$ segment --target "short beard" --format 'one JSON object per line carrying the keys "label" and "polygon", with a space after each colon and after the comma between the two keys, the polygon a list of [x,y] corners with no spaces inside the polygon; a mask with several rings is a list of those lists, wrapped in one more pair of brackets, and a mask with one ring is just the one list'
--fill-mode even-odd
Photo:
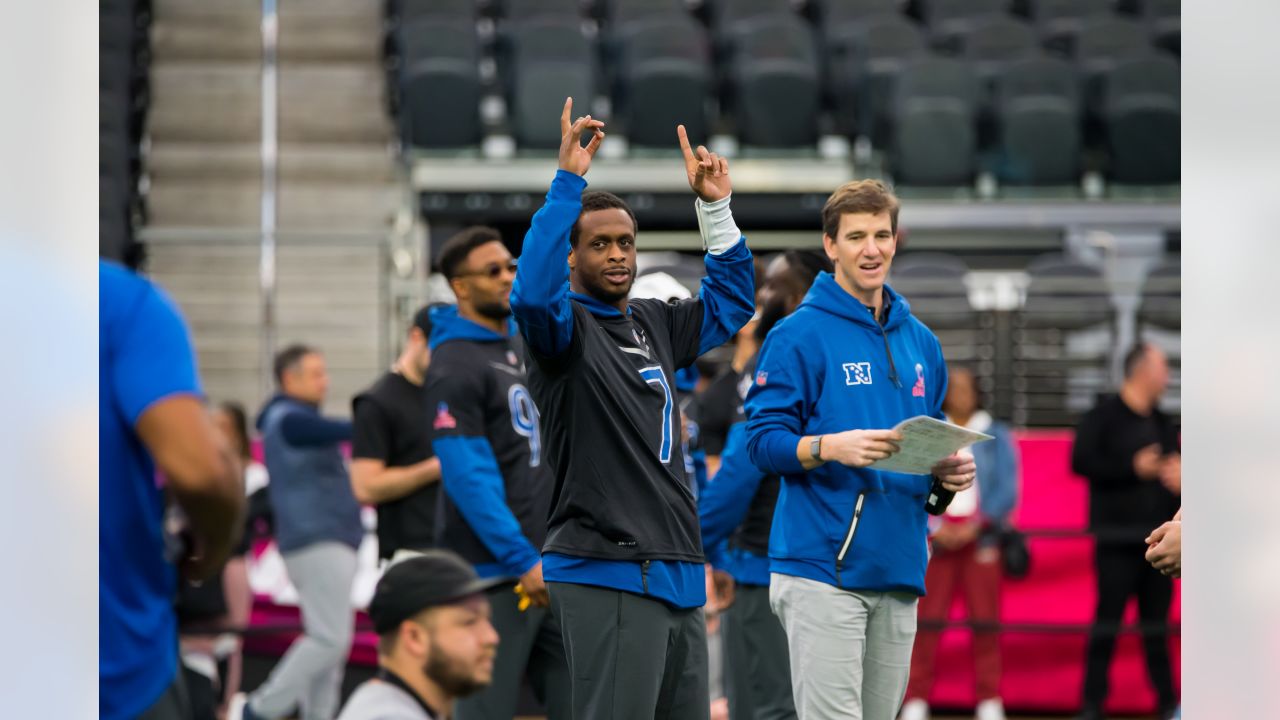
{"label": "short beard", "polygon": [[494,320],[503,320],[511,316],[512,312],[509,304],[505,304],[497,302],[492,302],[488,303],[479,303],[474,305],[475,312],[486,318]]}
{"label": "short beard", "polygon": [[451,697],[466,697],[486,687],[490,683],[477,681],[463,669],[437,645],[432,641],[429,657],[423,669],[425,675]]}
{"label": "short beard", "polygon": [[762,343],[770,330],[788,314],[785,302],[779,299],[774,299],[763,307],[754,332],[755,339]]}

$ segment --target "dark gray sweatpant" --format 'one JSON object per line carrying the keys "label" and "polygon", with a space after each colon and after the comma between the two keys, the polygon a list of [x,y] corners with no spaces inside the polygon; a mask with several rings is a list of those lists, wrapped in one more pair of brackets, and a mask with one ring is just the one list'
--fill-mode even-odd
{"label": "dark gray sweatpant", "polygon": [[492,610],[491,621],[500,637],[491,684],[482,691],[457,701],[454,717],[458,720],[511,720],[516,714],[522,681],[527,672],[535,695],[546,707],[548,720],[569,720],[573,717],[570,703],[571,681],[559,624],[549,609],[531,607],[522,613],[518,608],[518,597],[514,590],[514,584],[503,584],[486,591]]}
{"label": "dark gray sweatpant", "polygon": [[573,717],[578,720],[709,720],[708,660],[705,622],[701,608],[676,609],[658,600],[612,589],[566,583],[548,583],[552,609],[562,629],[572,680]]}
{"label": "dark gray sweatpant", "polygon": [[793,702],[787,636],[781,623],[771,610],[768,586],[737,585],[732,606],[721,616],[725,650],[726,690],[731,720],[796,720],[797,714]]}

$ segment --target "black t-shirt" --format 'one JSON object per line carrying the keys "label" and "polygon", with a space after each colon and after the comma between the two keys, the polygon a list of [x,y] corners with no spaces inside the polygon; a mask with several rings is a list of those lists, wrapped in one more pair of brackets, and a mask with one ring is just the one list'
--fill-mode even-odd
{"label": "black t-shirt", "polygon": [[745,373],[735,371],[730,366],[710,382],[698,400],[699,422],[703,446],[709,456],[722,456],[730,426],[736,422],[735,418],[742,404],[739,386]]}
{"label": "black t-shirt", "polygon": [[[504,499],[525,537],[539,550],[546,536],[551,480],[542,452],[538,413],[527,387],[522,340],[518,334],[496,341],[451,339],[436,347],[425,384],[425,409],[434,419],[429,432],[437,447],[444,438],[483,438],[502,477]],[[497,559],[474,531],[448,493],[441,496],[437,530],[437,545],[453,550],[473,564],[493,563]],[[455,491],[451,485],[449,493],[467,492],[465,487]],[[442,410],[449,422],[439,422]],[[476,478],[460,478],[465,482]]]}
{"label": "black t-shirt", "polygon": [[1103,399],[1080,419],[1072,455],[1072,468],[1090,481],[1090,517],[1092,530],[1108,533],[1118,532],[1136,542],[1140,542],[1148,532],[1171,518],[1180,506],[1179,497],[1167,489],[1157,480],[1140,479],[1133,467],[1134,456],[1140,449],[1153,444],[1159,445],[1163,454],[1177,453],[1180,446],[1177,429],[1168,416],[1157,409],[1145,416],[1137,414],[1126,405],[1117,394]]}
{"label": "black t-shirt", "polygon": [[[424,403],[424,390],[397,373],[389,372],[353,400],[354,428],[352,457],[380,460],[388,467],[403,467],[413,465],[433,457]],[[377,505],[379,557],[390,558],[398,548],[420,549],[434,546],[434,527],[439,483],[431,483],[402,498]]]}
{"label": "black t-shirt", "polygon": [[541,412],[546,454],[556,478],[545,551],[598,559],[703,561],[703,555],[692,479],[685,470],[675,385],[675,370],[695,362],[700,342],[704,307],[698,299],[669,303],[656,300],[631,300],[629,315],[615,314],[596,316],[577,300],[571,302],[574,326],[571,344],[560,357],[544,358],[531,351],[530,388]]}

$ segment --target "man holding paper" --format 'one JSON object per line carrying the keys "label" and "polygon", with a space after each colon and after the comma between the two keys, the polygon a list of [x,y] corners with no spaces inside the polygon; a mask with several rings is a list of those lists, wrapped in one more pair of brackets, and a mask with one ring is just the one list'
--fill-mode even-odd
{"label": "man holding paper", "polygon": [[910,313],[909,303],[885,284],[897,243],[898,200],[881,182],[869,180],[844,184],[830,196],[822,212],[824,248],[836,271],[819,275],[799,309],[771,331],[762,348],[755,381],[747,398],[747,441],[751,460],[762,470],[783,477],[770,540],[770,602],[786,630],[792,665],[793,694],[799,718],[893,720],[905,693],[916,626],[916,601],[923,595],[927,553],[926,503],[933,499],[933,512],[941,512],[949,495],[972,485],[976,470],[971,455],[954,454],[934,459],[931,475],[886,471],[869,467],[898,453],[905,436],[891,428],[920,414],[940,419],[948,374],[937,337]]}

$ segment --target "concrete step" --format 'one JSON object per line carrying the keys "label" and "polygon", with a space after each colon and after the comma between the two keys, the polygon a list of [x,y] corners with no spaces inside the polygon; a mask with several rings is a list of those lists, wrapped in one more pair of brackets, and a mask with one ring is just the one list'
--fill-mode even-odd
{"label": "concrete step", "polygon": [[154,63],[151,70],[152,102],[148,119],[148,131],[154,142],[257,142],[261,134],[261,68],[254,62],[187,62]]}
{"label": "concrete step", "polygon": [[[395,161],[387,147],[380,143],[346,144],[321,144],[287,143],[280,146],[279,169],[281,181],[369,183],[391,183],[397,180]],[[261,156],[259,143],[196,143],[154,142],[150,149],[147,166],[152,182],[199,179],[204,180],[253,179],[261,176]]]}
{"label": "concrete step", "polygon": [[280,97],[280,138],[282,142],[367,143],[388,143],[392,137],[391,126],[385,111],[385,79],[380,66],[369,63],[286,63],[281,66],[279,79]]}
{"label": "concrete step", "polygon": [[371,184],[357,185],[338,183],[290,183],[282,187],[279,206],[279,222],[282,229],[324,231],[363,230],[384,231],[389,228],[402,197],[400,188],[393,184]]}
{"label": "concrete step", "polygon": [[382,56],[383,14],[381,0],[281,0],[279,7],[280,26],[279,39],[279,55],[282,60],[319,60],[323,61],[344,60],[377,64]]}

